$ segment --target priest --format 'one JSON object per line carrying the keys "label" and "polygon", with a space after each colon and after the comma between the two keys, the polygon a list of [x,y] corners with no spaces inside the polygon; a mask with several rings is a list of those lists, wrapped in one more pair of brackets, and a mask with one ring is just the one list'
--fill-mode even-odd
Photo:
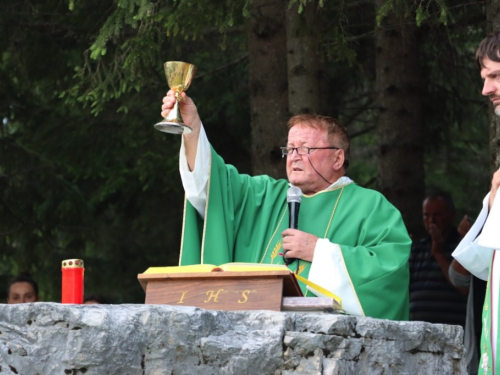
{"label": "priest", "polygon": [[[231,262],[286,264],[292,271],[340,297],[344,311],[352,315],[398,320],[408,320],[408,290],[409,280],[408,261],[411,242],[399,211],[378,192],[361,187],[344,174],[349,164],[350,140],[345,128],[335,119],[316,115],[300,115],[292,117],[289,122],[288,143],[282,147],[288,180],[277,180],[265,175],[251,176],[239,173],[233,166],[226,164],[209,143],[194,102],[183,92],[180,110],[184,121],[193,131],[184,135],[180,152],[180,171],[186,196],[180,260],[180,265],[207,263],[216,265]],[[302,190],[298,228],[289,228],[287,194],[290,185]],[[175,103],[173,90],[163,99],[162,116],[166,117]],[[317,290],[301,284],[305,296],[321,296]]]}

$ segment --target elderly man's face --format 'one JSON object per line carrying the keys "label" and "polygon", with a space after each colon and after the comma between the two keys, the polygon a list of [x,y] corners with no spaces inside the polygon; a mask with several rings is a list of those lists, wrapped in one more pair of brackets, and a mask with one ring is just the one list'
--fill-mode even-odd
{"label": "elderly man's face", "polygon": [[483,60],[483,67],[481,70],[481,76],[484,82],[482,94],[489,97],[493,104],[496,115],[500,116],[500,62],[493,61],[486,57]]}
{"label": "elderly man's face", "polygon": [[[300,155],[295,151],[287,156],[286,166],[288,179],[291,184],[300,188],[304,194],[314,194],[330,186],[329,182],[333,183],[344,174],[340,171],[343,161],[343,150],[329,149],[322,149],[320,150],[311,150],[309,155]],[[292,147],[323,147],[340,146],[329,144],[327,137],[326,131],[309,127],[299,123],[290,129],[289,133],[287,146]],[[320,174],[328,181],[326,181],[318,174]]]}
{"label": "elderly man's face", "polygon": [[434,225],[438,228],[442,235],[446,236],[449,232],[454,220],[455,212],[450,210],[447,205],[445,200],[441,197],[438,197],[434,199],[426,199],[423,203],[423,219],[426,231],[430,234],[431,232],[431,226]]}

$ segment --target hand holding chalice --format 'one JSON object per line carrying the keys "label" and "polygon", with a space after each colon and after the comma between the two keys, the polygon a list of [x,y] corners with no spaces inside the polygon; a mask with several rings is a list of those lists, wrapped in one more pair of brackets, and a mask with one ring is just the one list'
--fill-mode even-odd
{"label": "hand holding chalice", "polygon": [[188,63],[175,61],[169,61],[164,64],[164,67],[167,80],[170,89],[174,91],[176,100],[174,107],[170,111],[167,117],[153,126],[158,130],[166,133],[179,134],[189,133],[193,130],[189,126],[185,125],[180,113],[179,102],[182,100],[181,93],[188,89],[194,77],[196,70],[196,66]]}

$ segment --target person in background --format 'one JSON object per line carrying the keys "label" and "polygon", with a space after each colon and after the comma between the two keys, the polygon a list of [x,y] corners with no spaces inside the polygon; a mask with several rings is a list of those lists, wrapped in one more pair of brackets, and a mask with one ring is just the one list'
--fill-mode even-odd
{"label": "person in background", "polygon": [[36,302],[40,300],[38,287],[37,283],[33,280],[29,274],[24,273],[19,275],[10,281],[7,292],[8,296],[7,301],[8,304],[14,304]]}
{"label": "person in background", "polygon": [[426,321],[432,323],[439,323],[465,326],[465,321],[468,289],[454,286],[451,282],[449,276],[449,268],[452,261],[452,253],[462,238],[453,223],[456,214],[453,200],[447,192],[439,191],[428,195],[423,202],[423,221],[427,235],[423,238],[413,242],[409,261],[410,267],[410,320]]}
{"label": "person in background", "polygon": [[103,297],[95,294],[91,294],[93,295],[90,295],[84,299],[84,304],[90,305],[91,304],[109,304],[109,303],[106,298]]}

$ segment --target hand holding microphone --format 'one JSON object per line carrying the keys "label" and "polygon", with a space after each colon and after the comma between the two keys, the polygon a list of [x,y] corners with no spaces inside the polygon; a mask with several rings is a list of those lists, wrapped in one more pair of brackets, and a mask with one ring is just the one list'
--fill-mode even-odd
{"label": "hand holding microphone", "polygon": [[[287,200],[289,211],[289,228],[298,229],[298,218],[301,200],[302,198],[302,192],[300,188],[291,185],[287,192]],[[285,257],[286,251],[284,251],[283,259],[286,265],[293,263],[297,259],[293,258],[289,258]]]}
{"label": "hand holding microphone", "polygon": [[[318,238],[317,236],[300,230],[298,228],[298,218],[302,195],[302,191],[297,187],[291,186],[287,192],[287,199],[289,210],[289,228],[282,232],[283,240],[283,261],[288,265],[299,259],[305,261],[312,262],[316,245]],[[288,253],[289,257],[284,256]]]}

